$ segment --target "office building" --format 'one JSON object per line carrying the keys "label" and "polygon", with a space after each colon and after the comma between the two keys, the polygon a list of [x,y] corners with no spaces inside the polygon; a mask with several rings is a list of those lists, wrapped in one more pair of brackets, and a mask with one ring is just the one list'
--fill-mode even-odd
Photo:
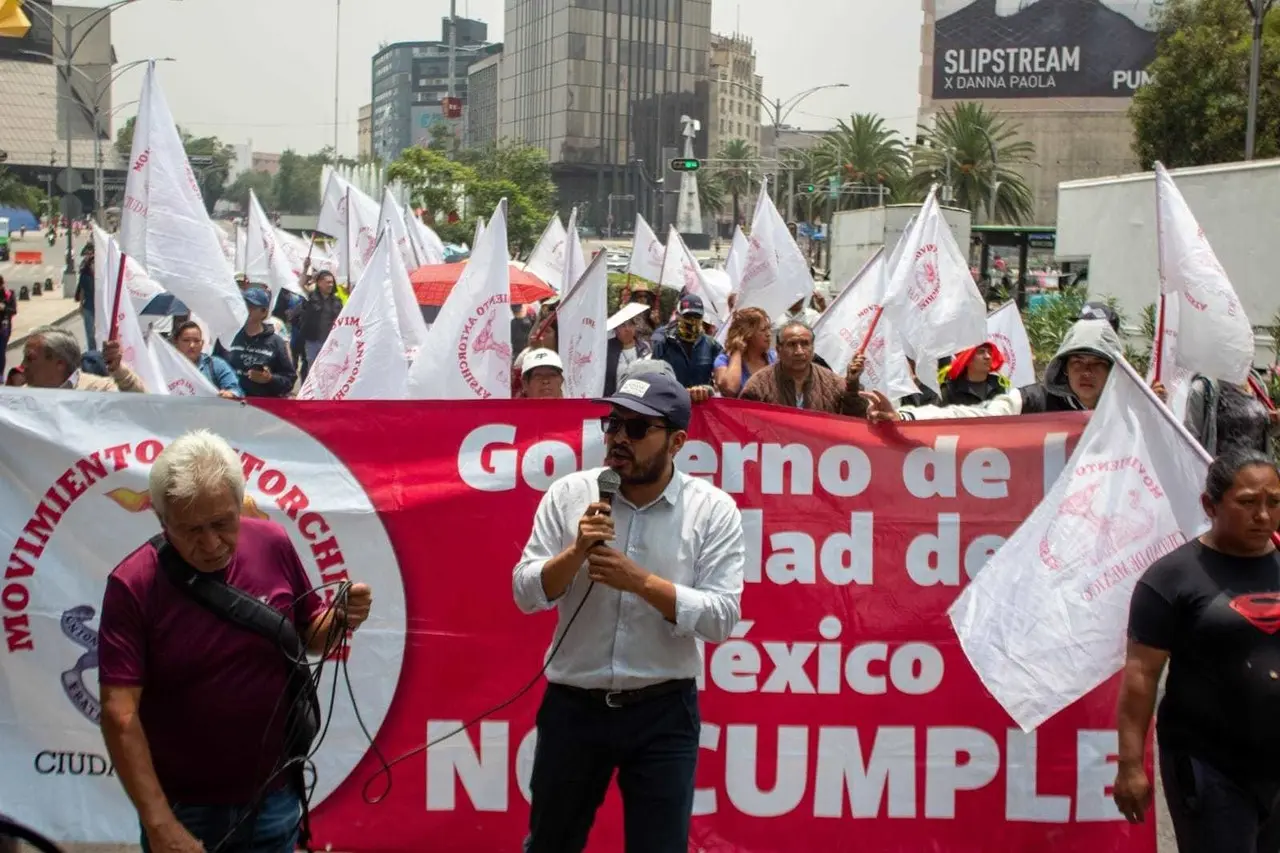
{"label": "office building", "polygon": [[[372,63],[371,144],[373,156],[385,161],[395,160],[406,147],[428,144],[437,132],[432,129],[439,123],[460,142],[467,99],[468,71],[471,64],[501,50],[501,46],[487,43],[487,25],[480,21],[458,18],[453,86],[449,79],[449,18],[442,20],[442,39],[438,41],[408,42],[385,45],[374,55]],[[451,89],[461,105],[461,111],[451,116],[446,113],[445,101]]]}
{"label": "office building", "polygon": [[756,73],[756,56],[751,40],[738,34],[727,36],[712,33],[710,39],[710,115],[705,130],[708,140],[708,150],[714,158],[727,141],[743,139],[758,154],[761,150],[761,99],[763,95],[763,77]]}
{"label": "office building", "polygon": [[[67,165],[67,139],[70,132],[73,165],[79,172],[82,189],[76,192],[86,213],[92,212],[95,157],[104,166],[108,202],[113,192],[122,189],[124,173],[114,146],[113,99],[109,80],[117,60],[112,45],[112,17],[95,8],[53,5],[47,0],[25,0],[31,28],[23,39],[0,38],[0,135],[0,150],[5,156],[5,167],[23,181],[62,194],[53,181]],[[79,46],[73,57],[74,69],[69,86],[59,69],[63,58],[64,22],[69,19]],[[57,39],[49,25],[50,15],[57,23]],[[131,74],[124,79],[131,84],[138,78]]]}
{"label": "office building", "polygon": [[472,63],[468,73],[468,101],[465,113],[465,145],[471,149],[494,144],[498,141],[503,103],[501,97],[501,82],[503,54],[499,52]]}
{"label": "office building", "polygon": [[1058,184],[1063,181],[1127,173],[1141,168],[1132,148],[1133,129],[1127,113],[1135,91],[1144,81],[1156,49],[1155,22],[1163,0],[1045,0],[1030,4],[1002,0],[998,3],[975,0],[923,0],[920,124],[931,126],[938,112],[959,101],[980,102],[1020,129],[1018,138],[1035,144],[1035,165],[1019,168],[1035,198],[1035,225],[1050,225],[1056,222]]}
{"label": "office building", "polygon": [[359,160],[363,162],[372,159],[373,153],[373,125],[372,121],[373,109],[372,104],[367,104],[360,107],[358,112],[357,133],[357,155]]}
{"label": "office building", "polygon": [[665,168],[666,160],[683,152],[682,115],[701,121],[704,132],[695,140],[695,155],[706,158],[710,92],[708,76],[711,0],[627,0],[621,4],[597,0],[507,0],[504,19],[503,104],[500,137],[524,142],[547,150],[563,211],[577,204],[582,223],[605,228],[611,207],[618,226],[628,228],[637,206],[658,229],[675,219],[678,178]]}

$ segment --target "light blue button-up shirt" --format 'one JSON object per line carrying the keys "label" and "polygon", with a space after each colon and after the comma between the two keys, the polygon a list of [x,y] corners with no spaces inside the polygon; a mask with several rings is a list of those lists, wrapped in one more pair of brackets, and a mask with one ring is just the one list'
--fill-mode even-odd
{"label": "light blue button-up shirt", "polygon": [[[649,571],[674,583],[677,593],[675,624],[668,623],[658,610],[638,596],[597,584],[545,673],[551,682],[587,689],[630,690],[670,680],[696,678],[701,664],[696,638],[718,643],[726,639],[739,619],[745,560],[745,540],[740,512],[730,496],[712,484],[676,471],[664,492],[648,506],[636,507],[618,494],[612,504],[616,540],[609,544]],[[560,636],[591,585],[585,562],[561,598],[549,603],[541,583],[544,563],[574,544],[579,520],[598,497],[598,469],[568,475],[551,485],[537,510],[530,539],[513,574],[514,601],[527,614],[556,607],[560,616],[551,647]]]}

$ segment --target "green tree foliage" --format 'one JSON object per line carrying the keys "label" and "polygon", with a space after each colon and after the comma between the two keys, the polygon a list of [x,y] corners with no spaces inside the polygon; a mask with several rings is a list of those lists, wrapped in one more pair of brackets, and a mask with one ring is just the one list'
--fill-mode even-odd
{"label": "green tree foliage", "polygon": [[0,206],[10,207],[27,210],[39,217],[46,213],[47,196],[41,189],[21,182],[13,173],[0,166]]}
{"label": "green tree foliage", "polygon": [[723,180],[719,174],[713,171],[708,171],[697,174],[697,184],[700,208],[703,216],[718,216],[725,206],[725,193]]}
{"label": "green tree foliage", "polygon": [[[904,202],[892,194],[892,190],[910,171],[909,153],[905,140],[895,131],[888,127],[881,116],[866,113],[851,115],[848,121],[841,120],[836,127],[813,152],[815,182],[826,182],[833,176],[839,179],[841,187],[837,210],[879,206],[883,197],[888,202]],[[882,188],[889,191],[886,198],[882,193]]]}
{"label": "green tree foliage", "polygon": [[248,171],[243,173],[227,186],[223,193],[223,198],[247,213],[249,206],[250,190],[255,192],[264,210],[269,212],[276,210],[275,179],[269,173]]}
{"label": "green tree foliage", "polygon": [[[1034,166],[1035,148],[1031,142],[1019,139],[1020,127],[1008,122],[979,103],[964,102],[938,112],[933,128],[921,127],[924,144],[914,150],[914,183],[918,191],[933,183],[945,184],[949,172],[954,204],[968,209],[983,221],[990,221],[989,205],[993,180],[998,182],[994,221],[1004,224],[1017,224],[1029,221],[1034,214],[1034,198],[1021,173],[1023,169]],[[992,143],[996,154],[993,162]]]}
{"label": "green tree foliage", "polygon": [[726,193],[731,197],[733,220],[735,225],[743,223],[741,205],[741,199],[746,196],[750,196],[760,184],[760,168],[754,161],[758,159],[757,151],[744,139],[732,139],[725,142],[715,156],[721,162],[716,171]]}
{"label": "green tree foliage", "polygon": [[[1129,111],[1135,130],[1134,150],[1145,169],[1160,161],[1172,168],[1243,160],[1244,155],[1252,29],[1252,17],[1244,0],[1170,0],[1159,25],[1156,59],[1148,69],[1154,80],[1137,92]],[[1280,156],[1280,8],[1273,8],[1265,22],[1261,68],[1256,157],[1265,158]]]}
{"label": "green tree foliage", "polygon": [[[444,152],[421,147],[408,148],[388,169],[388,178],[402,182],[408,188],[413,205],[426,209],[435,220],[435,229],[446,242],[471,243],[476,217],[488,217],[502,198],[508,199],[508,237],[510,245],[520,253],[532,248],[555,209],[555,190],[545,150],[530,146],[504,143],[483,148],[459,151],[452,158]],[[446,221],[456,216],[457,222]]]}

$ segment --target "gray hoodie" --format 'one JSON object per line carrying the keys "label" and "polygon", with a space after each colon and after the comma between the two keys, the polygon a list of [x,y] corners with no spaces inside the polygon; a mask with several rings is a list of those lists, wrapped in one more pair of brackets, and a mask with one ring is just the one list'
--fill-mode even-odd
{"label": "gray hoodie", "polygon": [[1108,322],[1101,320],[1079,320],[1068,330],[1057,353],[1046,368],[1043,382],[1011,390],[975,406],[938,406],[904,407],[899,412],[905,420],[923,420],[1015,415],[1062,411],[1085,410],[1083,406],[1070,390],[1066,370],[1067,359],[1074,354],[1093,355],[1113,363],[1122,356],[1123,348],[1118,336]]}

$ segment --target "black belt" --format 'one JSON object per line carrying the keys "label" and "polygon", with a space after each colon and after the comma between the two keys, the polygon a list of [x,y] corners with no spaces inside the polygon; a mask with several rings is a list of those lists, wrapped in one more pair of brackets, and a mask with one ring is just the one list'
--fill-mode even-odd
{"label": "black belt", "polygon": [[659,683],[636,689],[616,691],[601,689],[588,689],[559,684],[554,685],[568,691],[575,696],[612,709],[619,709],[683,691],[695,685],[695,679],[679,679]]}

